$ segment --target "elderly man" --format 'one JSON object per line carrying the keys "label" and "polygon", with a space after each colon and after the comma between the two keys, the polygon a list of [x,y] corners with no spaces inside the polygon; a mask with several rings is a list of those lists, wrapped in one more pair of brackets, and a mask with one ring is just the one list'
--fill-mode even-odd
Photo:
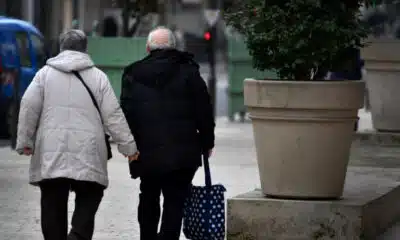
{"label": "elderly man", "polygon": [[[150,54],[143,59],[127,67],[124,72],[122,82],[121,104],[131,130],[137,142],[140,156],[135,164],[141,180],[140,189],[141,193],[138,214],[138,218],[140,226],[141,240],[152,240],[159,239],[178,240],[180,235],[183,214],[184,202],[189,192],[192,180],[198,167],[201,166],[201,157],[202,153],[210,154],[214,146],[214,130],[215,126],[212,107],[206,85],[199,73],[199,66],[195,62],[192,55],[175,49],[176,43],[173,33],[168,29],[160,27],[154,30],[148,35],[147,50]],[[159,234],[157,234],[160,215],[160,196],[162,192],[164,199],[162,221]]]}
{"label": "elderly man", "polygon": [[[135,142],[120,106],[106,75],[95,67],[90,57],[86,54],[87,44],[87,38],[81,30],[71,30],[61,36],[60,43],[61,53],[55,57],[48,60],[46,66],[39,70],[22,98],[19,120],[17,145],[16,149],[20,154],[32,155],[30,170],[30,183],[41,187],[41,222],[44,240],[91,240],[94,231],[95,215],[103,196],[103,192],[108,184],[107,163],[108,157],[105,138],[105,132],[109,133],[118,146],[118,150],[134,161],[138,154]],[[72,228],[68,236],[68,213],[67,204],[70,190],[76,192],[75,207],[72,219]],[[92,100],[89,90],[93,96]]]}

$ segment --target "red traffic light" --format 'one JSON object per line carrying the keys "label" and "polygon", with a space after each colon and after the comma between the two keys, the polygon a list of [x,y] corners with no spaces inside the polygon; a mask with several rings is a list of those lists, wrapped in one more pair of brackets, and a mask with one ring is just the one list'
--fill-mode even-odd
{"label": "red traffic light", "polygon": [[211,35],[210,32],[206,32],[204,35],[204,39],[208,41],[211,39]]}

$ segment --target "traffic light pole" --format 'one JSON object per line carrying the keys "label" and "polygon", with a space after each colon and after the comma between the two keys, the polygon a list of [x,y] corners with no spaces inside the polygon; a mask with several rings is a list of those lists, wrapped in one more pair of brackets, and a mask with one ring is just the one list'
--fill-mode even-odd
{"label": "traffic light pole", "polygon": [[208,27],[208,35],[209,33],[208,42],[208,57],[210,68],[210,73],[209,77],[208,82],[209,91],[213,108],[214,118],[216,117],[216,106],[217,102],[216,98],[217,92],[216,61],[216,48],[218,36],[217,35],[217,30],[218,22],[220,18],[220,11],[222,2],[219,0],[207,0],[208,7],[204,10],[205,17]]}
{"label": "traffic light pole", "polygon": [[210,72],[208,83],[209,92],[211,97],[211,101],[213,108],[213,115],[215,119],[216,113],[216,103],[217,105],[216,97],[217,93],[216,88],[217,81],[216,74],[216,58],[215,54],[216,42],[216,26],[214,25],[215,26],[209,28],[209,32],[211,36],[210,40],[208,42],[208,56]]}

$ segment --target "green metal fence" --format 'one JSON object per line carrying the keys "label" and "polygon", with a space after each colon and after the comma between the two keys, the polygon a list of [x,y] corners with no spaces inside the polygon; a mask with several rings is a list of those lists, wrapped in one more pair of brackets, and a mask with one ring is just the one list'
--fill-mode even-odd
{"label": "green metal fence", "polygon": [[233,38],[228,39],[229,59],[228,66],[229,74],[228,97],[228,116],[231,121],[234,120],[235,113],[239,113],[243,120],[246,110],[244,104],[243,83],[246,78],[263,79],[276,77],[274,73],[269,71],[262,72],[257,70],[253,68],[251,56],[249,55],[248,50],[245,44],[243,39]]}
{"label": "green metal fence", "polygon": [[[121,78],[124,67],[135,61],[139,60],[146,56],[146,38],[114,38],[90,37],[88,40],[88,51],[96,65],[107,74],[115,92],[118,98],[120,96],[121,88]],[[245,78],[253,78],[257,79],[274,78],[275,74],[271,72],[262,72],[255,70],[252,66],[252,62],[247,49],[243,40],[241,39],[230,38],[228,41],[229,57],[228,67],[229,71],[228,100],[228,116],[232,121],[236,113],[241,113],[244,117],[245,110],[243,92],[243,82]]]}
{"label": "green metal fence", "polygon": [[106,73],[112,85],[116,95],[119,97],[121,90],[121,79],[124,68],[131,63],[138,60],[142,59],[146,54],[146,38],[113,38],[93,37],[88,38],[88,51],[97,67],[98,67]]}

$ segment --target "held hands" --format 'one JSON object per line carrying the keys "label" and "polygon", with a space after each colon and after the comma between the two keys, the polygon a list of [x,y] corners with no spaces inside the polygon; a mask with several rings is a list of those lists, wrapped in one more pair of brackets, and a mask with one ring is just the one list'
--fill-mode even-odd
{"label": "held hands", "polygon": [[129,156],[124,156],[128,158],[129,162],[136,161],[137,161],[140,154],[141,153],[137,152],[133,155]]}
{"label": "held hands", "polygon": [[23,150],[23,155],[27,156],[31,156],[33,154],[33,150],[31,148],[25,147]]}

